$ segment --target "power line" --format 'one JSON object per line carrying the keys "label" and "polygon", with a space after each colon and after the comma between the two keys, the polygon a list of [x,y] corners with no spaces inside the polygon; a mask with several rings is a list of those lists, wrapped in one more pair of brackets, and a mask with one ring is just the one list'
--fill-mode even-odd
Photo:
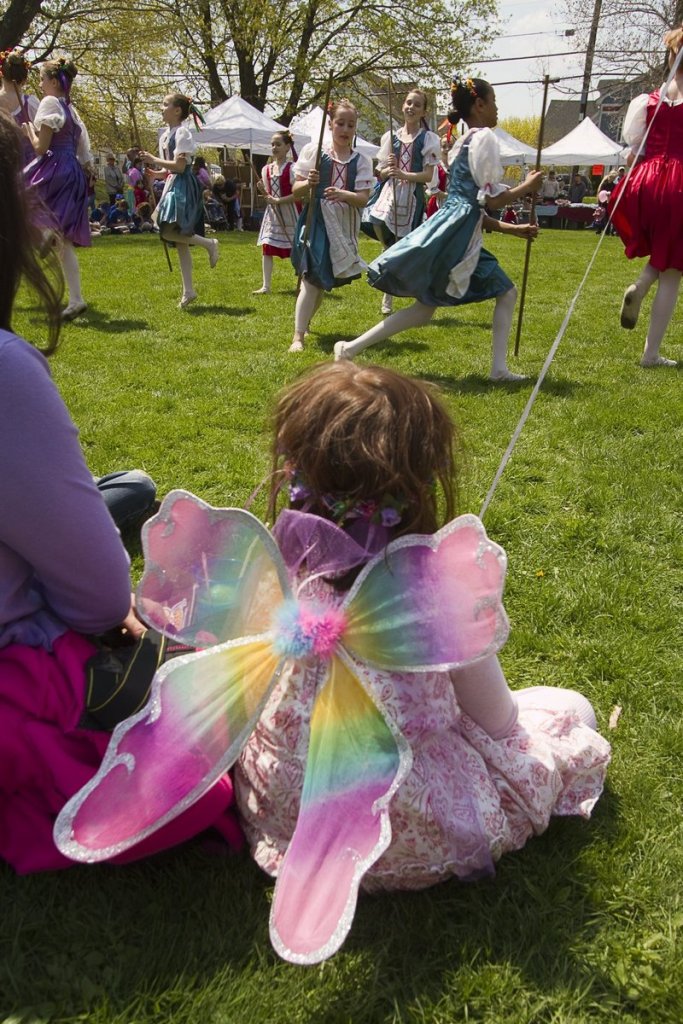
{"label": "power line", "polygon": [[[543,54],[531,54],[513,57],[482,57],[478,63],[496,63],[516,61],[526,61],[563,56],[581,56],[587,53],[587,49],[579,49],[575,50],[551,52]],[[644,56],[661,53],[659,50],[642,50],[628,51],[621,49],[613,50],[596,50],[595,55],[607,57],[620,56],[618,57],[639,56]]]}

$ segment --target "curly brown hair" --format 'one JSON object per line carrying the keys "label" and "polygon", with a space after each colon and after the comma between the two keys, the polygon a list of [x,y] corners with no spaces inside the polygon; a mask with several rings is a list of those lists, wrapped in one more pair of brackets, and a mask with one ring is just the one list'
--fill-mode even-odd
{"label": "curly brown hair", "polygon": [[[407,509],[393,532],[394,537],[409,533],[432,533],[454,516],[456,504],[455,426],[433,386],[379,366],[360,366],[348,361],[319,365],[284,390],[277,400],[273,417],[273,471],[268,516],[274,520],[285,473],[285,464],[296,469],[314,495],[334,495],[349,501],[375,501],[389,494],[401,499]],[[326,507],[314,499],[309,511],[328,517]],[[438,482],[443,498],[442,517],[439,513]]]}

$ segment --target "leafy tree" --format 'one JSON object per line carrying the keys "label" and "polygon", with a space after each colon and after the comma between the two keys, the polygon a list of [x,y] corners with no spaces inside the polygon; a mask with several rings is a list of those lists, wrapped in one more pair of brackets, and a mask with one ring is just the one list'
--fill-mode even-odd
{"label": "leafy tree", "polygon": [[220,102],[236,89],[259,110],[267,103],[278,111],[277,119],[287,124],[296,113],[323,98],[328,69],[334,72],[336,94],[370,73],[379,77],[393,74],[443,88],[453,70],[472,65],[491,35],[491,17],[497,11],[494,0],[307,0],[170,0],[179,31],[175,39],[189,69],[203,70],[212,103]]}

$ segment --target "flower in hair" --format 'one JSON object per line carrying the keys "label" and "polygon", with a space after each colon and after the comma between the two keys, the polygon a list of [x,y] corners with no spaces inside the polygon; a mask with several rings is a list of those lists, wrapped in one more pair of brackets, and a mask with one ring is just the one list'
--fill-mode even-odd
{"label": "flower in hair", "polygon": [[6,61],[13,55],[20,57],[23,64],[23,67],[26,73],[30,72],[31,65],[27,58],[22,54],[15,50],[5,50],[0,52],[0,77],[2,77]]}
{"label": "flower in hair", "polygon": [[452,91],[462,88],[468,91],[474,98],[478,97],[477,89],[474,80],[470,77],[464,78],[457,75],[453,77],[452,86]]}
{"label": "flower in hair", "polygon": [[318,494],[310,487],[296,467],[286,464],[285,468],[288,478],[288,487],[290,502],[312,506],[316,504],[324,509],[338,526],[342,526],[354,520],[360,520],[390,528],[399,524],[410,503],[406,499],[385,493],[380,500],[363,498],[359,499],[336,494]]}

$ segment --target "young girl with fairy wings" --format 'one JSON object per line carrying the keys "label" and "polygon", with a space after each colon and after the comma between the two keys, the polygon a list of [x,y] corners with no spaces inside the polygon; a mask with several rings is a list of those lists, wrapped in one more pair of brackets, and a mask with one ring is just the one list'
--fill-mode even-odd
{"label": "young girl with fairy wings", "polygon": [[[0,51],[0,109],[11,115],[20,128],[33,122],[39,105],[37,98],[22,91],[27,79],[31,65],[22,52],[16,51]],[[25,166],[35,158],[35,152],[29,138],[24,136],[22,140]]]}
{"label": "young girl with fairy wings", "polygon": [[[432,182],[439,157],[439,136],[430,130],[425,119],[428,103],[427,94],[416,88],[408,93],[403,104],[404,125],[396,132],[386,132],[382,139],[379,153],[377,170],[380,178],[381,188],[375,191],[363,214],[363,230],[383,243],[385,249],[420,225],[425,217],[425,186]],[[393,306],[393,295],[384,293],[381,309],[383,313],[391,313]]]}
{"label": "young girl with fairy wings", "polygon": [[294,182],[292,157],[296,159],[293,138],[287,130],[275,132],[271,140],[272,161],[264,166],[259,187],[265,195],[266,206],[256,245],[262,246],[262,263],[263,281],[261,287],[252,294],[268,294],[271,290],[274,257],[285,259],[290,258],[299,208],[291,189]]}
{"label": "young girl with fairy wings", "polygon": [[159,158],[142,150],[139,156],[152,167],[163,169],[153,177],[165,178],[164,190],[154,215],[163,241],[174,245],[177,250],[183,287],[179,308],[184,309],[197,299],[193,282],[190,246],[199,246],[207,251],[210,267],[215,267],[219,257],[219,245],[216,239],[203,238],[204,224],[203,187],[192,169],[192,159],[195,149],[192,133],[184,123],[191,113],[195,113],[191,99],[181,94],[169,94],[164,98],[161,114],[167,127],[159,139]]}
{"label": "young girl with fairy wings", "polygon": [[[338,949],[351,926],[358,889],[421,889],[453,876],[465,881],[493,874],[495,861],[547,828],[552,815],[589,815],[602,790],[609,753],[588,700],[574,691],[544,686],[511,691],[497,658],[509,630],[501,599],[507,558],[472,514],[453,519],[456,484],[454,426],[433,388],[389,370],[345,362],[321,365],[286,389],[275,406],[271,516],[285,499],[271,535],[253,515],[238,509],[213,509],[185,491],[171,493],[144,532],[146,566],[136,605],[148,621],[184,639],[206,649],[158,672],[147,712],[122,726],[88,795],[65,808],[56,833],[71,856],[90,861],[107,856],[107,847],[126,848],[150,825],[149,807],[161,822],[209,788],[238,757],[234,783],[241,816],[254,857],[277,881],[271,912],[271,938],[279,954],[296,963],[320,962]],[[126,773],[114,769],[133,752],[135,765]]]}
{"label": "young girl with fairy wings", "polygon": [[64,320],[74,319],[85,311],[87,305],[82,296],[80,271],[74,246],[89,247],[91,243],[88,214],[88,180],[84,169],[91,161],[90,143],[87,130],[70,100],[70,91],[77,72],[75,65],[63,57],[42,64],[40,80],[43,96],[32,123],[23,124],[23,129],[37,155],[24,171],[26,181],[32,191],[32,197],[41,204],[36,212],[36,221],[43,230],[43,247],[58,235],[60,257],[69,292],[69,302],[61,314]]}
{"label": "young girl with fairy wings", "polygon": [[[613,210],[613,224],[624,243],[627,258],[649,257],[637,281],[625,290],[621,312],[621,326],[628,329],[635,328],[642,302],[652,285],[657,284],[644,351],[640,363],[644,367],[676,367],[678,363],[659,354],[660,345],[675,309],[683,270],[683,62],[681,62],[658,109],[662,89],[636,97],[629,107],[624,124],[624,138],[631,148],[631,163],[649,127],[649,133],[642,158],[627,177],[618,182],[610,194],[609,211]],[[683,26],[667,33],[664,38],[671,67],[683,44]]]}
{"label": "young girl with fairy wings", "polygon": [[350,359],[369,346],[408,329],[428,323],[439,306],[454,306],[494,299],[491,381],[518,381],[525,379],[507,368],[507,347],[516,299],[516,290],[494,256],[483,248],[482,228],[523,238],[536,237],[537,226],[504,224],[486,215],[479,202],[491,209],[498,209],[530,191],[537,191],[542,181],[541,173],[533,172],[519,185],[509,190],[498,183],[503,177],[498,144],[492,129],[498,123],[494,89],[481,79],[456,79],[453,84],[450,123],[465,120],[469,129],[450,151],[451,166],[447,201],[436,214],[369,265],[368,277],[372,286],[394,295],[415,298],[414,304],[393,314],[353,342],[338,342],[335,346],[335,359]]}
{"label": "young girl with fairy wings", "polygon": [[[357,109],[345,98],[330,105],[328,112],[331,131],[330,141],[323,144],[319,172],[315,167],[317,144],[312,142],[304,147],[293,170],[295,180],[292,192],[295,198],[308,200],[297,221],[291,260],[300,278],[300,288],[295,309],[295,329],[289,352],[303,351],[305,334],[325,292],[349,283],[360,276],[366,266],[358,254],[358,237],[360,226],[360,211],[366,205],[373,180],[371,160],[353,148],[357,119]],[[310,220],[308,216],[308,204],[313,203]]]}

